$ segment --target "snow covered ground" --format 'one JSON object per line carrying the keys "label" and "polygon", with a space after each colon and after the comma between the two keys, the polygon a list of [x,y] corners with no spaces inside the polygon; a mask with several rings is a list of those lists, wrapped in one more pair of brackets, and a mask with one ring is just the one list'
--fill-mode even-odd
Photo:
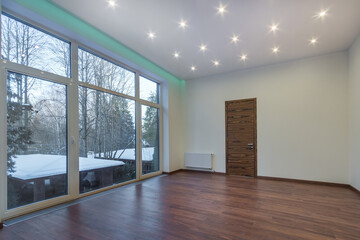
{"label": "snow covered ground", "polygon": [[[67,165],[66,156],[60,155],[34,154],[27,155],[18,155],[12,159],[15,161],[15,173],[10,173],[12,177],[18,178],[24,180],[34,179],[38,178],[58,175],[66,173]],[[84,171],[108,167],[111,167],[124,165],[124,161],[119,161],[102,159],[79,157],[79,167],[80,171]],[[130,149],[121,149],[116,152],[115,157],[119,159],[130,160],[135,160],[135,149],[134,148]],[[142,148],[142,157],[143,161],[153,161],[154,147]]]}
{"label": "snow covered ground", "polygon": [[[15,173],[11,173],[11,176],[17,178],[24,180],[34,179],[38,178],[58,175],[66,173],[67,165],[66,156],[60,155],[31,154],[27,155],[18,155],[13,159],[15,163]],[[80,171],[92,170],[101,168],[119,166],[124,165],[124,162],[120,161],[109,160],[89,158],[79,157],[79,167]]]}
{"label": "snow covered ground", "polygon": [[[125,149],[125,151],[122,149],[119,150],[115,152],[112,153],[115,154],[115,158],[127,160],[135,160],[135,149],[133,148],[129,149]],[[153,161],[154,147],[150,147],[146,148],[142,148],[142,160],[145,161]],[[100,154],[96,154],[97,157]],[[121,152],[123,154],[120,156]],[[102,153],[101,156],[104,156]]]}

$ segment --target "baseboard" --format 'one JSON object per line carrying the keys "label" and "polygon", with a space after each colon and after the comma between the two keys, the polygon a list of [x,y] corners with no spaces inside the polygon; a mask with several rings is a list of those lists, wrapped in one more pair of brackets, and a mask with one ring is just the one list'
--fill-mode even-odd
{"label": "baseboard", "polygon": [[360,194],[360,190],[359,190],[351,185],[349,185],[349,188],[355,192],[359,194]]}
{"label": "baseboard", "polygon": [[[303,183],[308,184],[328,186],[347,188],[352,190],[359,194],[360,194],[360,191],[354,187],[349,184],[336,183],[308,180],[295,179],[285,178],[276,177],[262,176],[260,176],[254,177],[258,179],[270,180],[288,182]],[[163,172],[163,174],[167,174],[170,175],[181,172],[192,172],[208,174],[225,175],[227,173],[211,171],[213,172],[208,171],[204,171],[193,169],[179,169],[171,172]]]}
{"label": "baseboard", "polygon": [[171,175],[175,173],[182,172],[182,171],[185,172],[189,172],[204,173],[211,174],[226,175],[226,173],[211,171],[205,171],[193,169],[180,169],[170,172],[165,172],[164,170],[163,174]]}
{"label": "baseboard", "polygon": [[163,171],[163,174],[171,175],[178,172],[182,171],[184,169],[180,169],[173,171],[169,172]]}
{"label": "baseboard", "polygon": [[222,175],[226,175],[226,173],[211,171],[202,170],[192,169],[180,169],[185,172],[189,172],[204,173],[213,174]]}
{"label": "baseboard", "polygon": [[308,180],[295,179],[285,178],[276,177],[262,176],[257,176],[258,179],[261,179],[278,181],[293,182],[311,184],[322,185],[331,186],[344,187],[348,188],[351,186],[348,184],[337,183],[327,182],[318,181]]}

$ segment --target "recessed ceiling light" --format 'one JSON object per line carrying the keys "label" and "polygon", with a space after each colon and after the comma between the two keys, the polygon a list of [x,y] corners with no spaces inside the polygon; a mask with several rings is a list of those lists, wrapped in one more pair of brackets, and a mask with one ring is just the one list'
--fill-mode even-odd
{"label": "recessed ceiling light", "polygon": [[214,60],[212,61],[214,66],[216,66],[216,67],[220,65],[220,62],[218,60]]}
{"label": "recessed ceiling light", "polygon": [[179,27],[183,29],[184,29],[188,26],[186,21],[182,20],[179,22]]}
{"label": "recessed ceiling light", "polygon": [[151,32],[148,32],[147,36],[148,34],[148,38],[153,39],[157,36],[156,35],[155,33],[150,31]]}
{"label": "recessed ceiling light", "polygon": [[317,44],[318,43],[318,39],[317,38],[313,38],[310,40],[310,44],[313,45]]}
{"label": "recessed ceiling light", "polygon": [[279,52],[279,47],[274,47],[273,49],[272,47],[272,52],[276,54]]}
{"label": "recessed ceiling light", "polygon": [[40,47],[37,45],[36,44],[35,49],[38,49]]}
{"label": "recessed ceiling light", "polygon": [[175,51],[173,55],[175,59],[176,58],[179,58],[180,56],[179,52]]}
{"label": "recessed ceiling light", "polygon": [[275,32],[279,30],[278,25],[279,24],[274,24],[269,27],[271,32],[275,33]]}
{"label": "recessed ceiling light", "polygon": [[23,53],[21,56],[24,58],[26,55]]}
{"label": "recessed ceiling light", "polygon": [[217,13],[221,15],[223,15],[227,10],[226,9],[226,5],[222,5],[221,2],[218,8],[217,6]]}
{"label": "recessed ceiling light", "polygon": [[195,66],[191,66],[190,68],[192,72],[193,70],[193,72],[197,70]]}
{"label": "recessed ceiling light", "polygon": [[328,13],[328,9],[322,9],[321,11],[317,13],[314,17],[320,19],[322,19],[326,17]]}
{"label": "recessed ceiling light", "polygon": [[207,50],[207,46],[205,44],[201,44],[200,47],[200,51],[205,52]]}
{"label": "recessed ceiling light", "polygon": [[239,39],[239,36],[234,34],[231,38],[231,42],[235,44],[238,43]]}
{"label": "recessed ceiling light", "polygon": [[107,0],[108,4],[111,8],[115,8],[117,5],[117,4],[116,0],[108,0],[108,2]]}
{"label": "recessed ceiling light", "polygon": [[240,56],[241,60],[245,62],[247,59],[247,54],[243,54]]}

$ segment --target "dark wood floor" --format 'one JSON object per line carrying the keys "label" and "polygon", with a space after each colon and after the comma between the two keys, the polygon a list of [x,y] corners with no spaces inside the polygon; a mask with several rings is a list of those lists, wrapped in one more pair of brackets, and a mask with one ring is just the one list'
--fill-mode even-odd
{"label": "dark wood floor", "polygon": [[172,175],[157,177],[140,183],[122,187],[110,193],[22,222],[6,227],[0,231],[0,239],[34,239],[38,240],[45,239],[196,239],[315,239],[360,239],[360,195],[356,192],[346,188],[330,186],[324,186],[299,183],[225,176],[204,173],[180,172]]}

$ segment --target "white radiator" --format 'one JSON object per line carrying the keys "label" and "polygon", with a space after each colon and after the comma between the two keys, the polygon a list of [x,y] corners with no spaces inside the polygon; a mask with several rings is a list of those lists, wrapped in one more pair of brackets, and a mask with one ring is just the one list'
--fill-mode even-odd
{"label": "white radiator", "polygon": [[213,154],[209,154],[193,153],[185,153],[185,167],[188,168],[202,169],[211,170],[212,168],[212,158]]}

